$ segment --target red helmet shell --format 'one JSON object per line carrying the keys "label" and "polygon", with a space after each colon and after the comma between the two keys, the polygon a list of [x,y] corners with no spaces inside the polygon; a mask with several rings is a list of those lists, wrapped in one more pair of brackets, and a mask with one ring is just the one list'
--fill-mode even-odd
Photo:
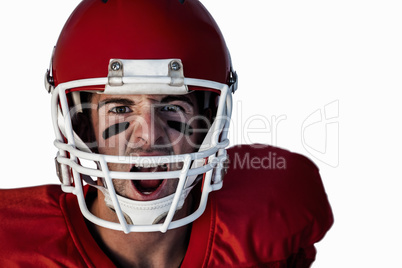
{"label": "red helmet shell", "polygon": [[188,0],[184,1],[172,0],[84,0],[78,6],[67,21],[59,37],[54,53],[52,66],[55,85],[69,81],[88,78],[106,77],[108,73],[108,64],[110,59],[161,59],[178,58],[182,60],[186,77],[210,80],[222,83],[227,83],[230,69],[230,59],[224,39],[217,25],[212,17],[202,4],[197,0]]}

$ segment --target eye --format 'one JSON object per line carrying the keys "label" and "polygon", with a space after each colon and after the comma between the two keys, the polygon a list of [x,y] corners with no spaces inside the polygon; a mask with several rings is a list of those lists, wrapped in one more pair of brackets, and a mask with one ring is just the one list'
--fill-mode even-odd
{"label": "eye", "polygon": [[177,105],[166,105],[160,108],[161,111],[170,112],[184,112],[184,110],[181,106]]}
{"label": "eye", "polygon": [[110,112],[112,112],[118,114],[128,113],[132,111],[131,110],[128,106],[117,106],[119,107],[115,107],[111,109],[110,108]]}

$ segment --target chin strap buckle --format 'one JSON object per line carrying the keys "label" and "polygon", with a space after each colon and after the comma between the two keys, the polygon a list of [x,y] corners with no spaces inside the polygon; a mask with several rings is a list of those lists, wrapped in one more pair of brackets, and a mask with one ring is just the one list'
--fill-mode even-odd
{"label": "chin strap buckle", "polygon": [[70,174],[70,169],[65,164],[61,164],[58,160],[58,159],[60,156],[60,155],[58,152],[55,158],[56,173],[59,180],[63,186],[71,186],[73,182],[72,179],[71,172]]}
{"label": "chin strap buckle", "polygon": [[60,182],[63,183],[63,178],[61,169],[61,165],[57,160],[57,155],[54,160],[55,162],[56,171],[57,177],[58,177]]}

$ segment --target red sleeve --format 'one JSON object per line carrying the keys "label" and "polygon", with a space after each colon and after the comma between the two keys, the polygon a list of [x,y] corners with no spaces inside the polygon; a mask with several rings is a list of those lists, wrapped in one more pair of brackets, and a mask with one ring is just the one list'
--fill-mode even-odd
{"label": "red sleeve", "polygon": [[[59,197],[62,193],[59,186],[42,186],[26,188],[5,190],[1,190],[0,195],[0,215],[1,219],[0,240],[0,267],[33,267],[31,266],[54,267],[62,266],[71,267],[82,267],[82,259],[76,252],[75,247],[66,227],[65,221],[59,206]],[[70,259],[65,258],[70,255]]]}
{"label": "red sleeve", "polygon": [[[211,193],[209,207],[210,211],[209,229],[209,234],[203,263],[203,267],[293,267],[300,268],[309,267],[315,258],[316,252],[314,244],[322,239],[333,223],[332,213],[317,167],[308,159],[300,155],[269,146],[254,146],[238,146],[229,150],[230,162],[229,171],[224,180],[224,185],[221,190]],[[193,240],[193,243],[204,243]]]}
{"label": "red sleeve", "polygon": [[26,188],[5,190],[0,190],[0,217],[1,221],[0,236],[0,267],[113,267],[112,263],[99,248],[89,233],[82,215],[79,210],[75,196],[63,193],[59,184]]}

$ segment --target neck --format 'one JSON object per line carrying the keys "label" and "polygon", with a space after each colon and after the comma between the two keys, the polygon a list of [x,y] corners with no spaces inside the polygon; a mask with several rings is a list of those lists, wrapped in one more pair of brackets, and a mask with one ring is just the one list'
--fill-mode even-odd
{"label": "neck", "polygon": [[[179,267],[185,255],[188,244],[189,235],[191,230],[191,225],[187,225],[177,229],[169,230],[165,233],[158,232],[138,233],[132,233],[126,234],[120,231],[113,230],[89,223],[91,232],[93,236],[102,249],[117,266],[122,267]],[[106,206],[104,201],[97,197],[92,204],[91,209],[92,213],[97,216],[109,220],[113,217],[116,222],[116,215]],[[183,211],[187,205],[185,203]]]}

